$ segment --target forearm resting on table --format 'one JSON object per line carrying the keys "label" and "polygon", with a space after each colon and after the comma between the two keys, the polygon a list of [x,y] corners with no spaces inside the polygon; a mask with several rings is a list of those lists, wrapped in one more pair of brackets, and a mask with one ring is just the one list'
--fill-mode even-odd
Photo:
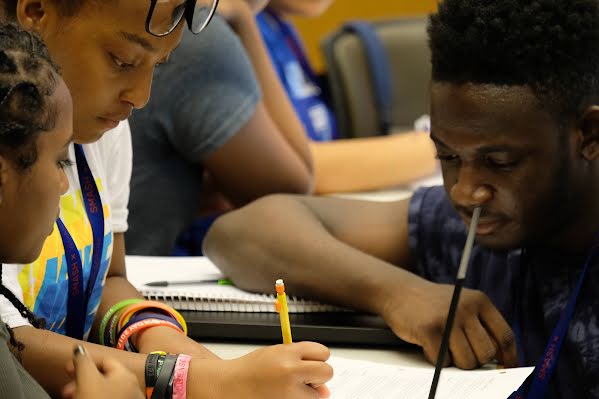
{"label": "forearm resting on table", "polygon": [[[132,338],[137,348],[143,353],[147,353],[158,350],[173,353],[182,353],[191,355],[198,358],[217,358],[217,356],[200,344],[187,337],[179,332],[167,327],[153,327],[134,335]],[[123,300],[133,298],[143,298],[140,294],[125,277],[119,276],[110,276],[106,280],[103,296],[95,321],[92,334],[93,340],[97,342],[98,330],[101,319],[108,310],[117,303]]]}
{"label": "forearm resting on table", "polygon": [[82,344],[97,364],[101,364],[104,358],[112,358],[119,361],[136,375],[141,390],[145,388],[145,365],[146,355],[126,352],[78,340],[45,330],[36,329],[30,326],[14,328],[16,339],[24,344],[24,348],[21,353],[23,365],[27,370],[44,388],[52,397],[60,397],[61,390],[70,379],[66,373],[65,367],[72,358],[74,346]]}
{"label": "forearm resting on table", "polygon": [[311,142],[315,174],[315,194],[375,190],[405,184],[433,173],[437,166],[435,156],[434,147],[428,135],[422,132],[410,132],[388,136],[339,140],[329,142]]}
{"label": "forearm resting on table", "polygon": [[[286,287],[295,295],[318,299],[376,313],[382,312],[384,307],[383,301],[405,281],[410,282],[415,276],[395,265],[407,265],[408,256],[406,228],[399,228],[407,217],[408,202],[378,203],[363,201],[350,201],[333,198],[316,198],[278,195],[264,198],[220,218],[212,227],[204,241],[204,252],[237,286],[251,291],[270,292],[276,278],[284,278]],[[255,229],[264,220],[269,220],[267,229]],[[371,234],[360,234],[365,228]],[[346,215],[357,215],[350,219]]]}
{"label": "forearm resting on table", "polygon": [[126,276],[116,275],[106,277],[105,285],[100,303],[90,335],[90,341],[94,342],[98,342],[98,332],[101,320],[106,313],[115,305],[119,302],[127,299],[136,298],[144,299],[143,297],[131,284],[127,279]]}

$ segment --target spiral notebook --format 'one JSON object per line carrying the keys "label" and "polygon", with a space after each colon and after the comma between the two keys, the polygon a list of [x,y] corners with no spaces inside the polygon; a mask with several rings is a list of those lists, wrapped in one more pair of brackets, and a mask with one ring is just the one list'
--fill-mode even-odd
{"label": "spiral notebook", "polygon": [[[219,269],[206,257],[158,257],[126,256],[128,280],[147,298],[164,302],[179,310],[187,321],[189,337],[202,342],[213,340],[271,343],[279,343],[281,339],[280,319],[274,308],[275,299],[273,282],[273,295],[257,294],[244,291],[232,286],[219,285],[214,281],[224,277]],[[380,317],[374,315],[355,312],[317,302],[289,296],[288,302],[294,339],[316,341],[326,344],[355,345],[369,345],[391,347],[407,345],[391,331]],[[149,282],[174,281],[178,284],[162,287],[153,287],[148,285]],[[190,281],[198,282],[203,280],[209,283],[181,284]]]}
{"label": "spiral notebook", "polygon": [[[251,293],[230,285],[220,285],[215,281],[224,277],[218,268],[206,257],[162,257],[126,256],[128,280],[148,299],[165,302],[177,310],[190,311],[239,312],[257,313],[276,312],[275,308],[274,281],[273,282],[273,295]],[[289,313],[332,312],[344,311],[344,309],[337,307],[288,295]],[[166,282],[170,285],[160,287],[148,286],[147,283]]]}

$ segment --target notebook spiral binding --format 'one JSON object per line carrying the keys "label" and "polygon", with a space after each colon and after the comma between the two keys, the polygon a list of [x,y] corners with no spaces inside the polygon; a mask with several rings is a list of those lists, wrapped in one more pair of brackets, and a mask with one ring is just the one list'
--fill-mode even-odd
{"label": "notebook spiral binding", "polygon": [[[223,295],[213,294],[210,296],[198,296],[197,293],[169,293],[147,290],[149,291],[142,292],[146,299],[159,301],[167,304],[177,310],[192,311],[214,311],[237,312],[260,313],[272,313],[276,312],[275,307],[276,296],[265,294],[248,294],[234,298],[229,295],[221,294]],[[289,295],[288,299],[289,313],[296,313],[331,312],[350,311],[346,309],[313,301],[307,300]]]}

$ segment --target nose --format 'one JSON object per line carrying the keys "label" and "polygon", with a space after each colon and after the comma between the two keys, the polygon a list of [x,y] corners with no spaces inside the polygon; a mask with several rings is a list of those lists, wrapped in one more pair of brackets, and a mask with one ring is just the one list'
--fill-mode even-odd
{"label": "nose", "polygon": [[69,188],[69,182],[66,173],[64,169],[61,169],[60,172],[61,173],[60,178],[60,194],[62,195],[66,194]]}
{"label": "nose", "polygon": [[480,173],[472,166],[464,164],[460,169],[457,180],[455,181],[450,190],[450,196],[454,203],[462,207],[470,209],[475,207],[482,206],[493,198],[493,190],[491,186],[481,181]]}
{"label": "nose", "polygon": [[129,79],[127,80],[128,86],[126,89],[121,92],[120,100],[129,104],[134,108],[142,108],[148,103],[150,95],[154,68],[150,68],[141,70]]}

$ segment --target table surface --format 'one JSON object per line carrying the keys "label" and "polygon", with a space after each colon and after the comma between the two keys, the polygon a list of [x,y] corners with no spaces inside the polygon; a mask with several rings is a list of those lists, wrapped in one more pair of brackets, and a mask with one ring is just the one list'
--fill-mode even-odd
{"label": "table surface", "polygon": [[416,189],[420,187],[442,185],[443,181],[440,171],[437,171],[436,173],[430,176],[417,180],[410,184],[404,186],[373,191],[361,192],[335,193],[329,195],[334,197],[372,201],[380,201],[384,202],[397,201],[409,198]]}

